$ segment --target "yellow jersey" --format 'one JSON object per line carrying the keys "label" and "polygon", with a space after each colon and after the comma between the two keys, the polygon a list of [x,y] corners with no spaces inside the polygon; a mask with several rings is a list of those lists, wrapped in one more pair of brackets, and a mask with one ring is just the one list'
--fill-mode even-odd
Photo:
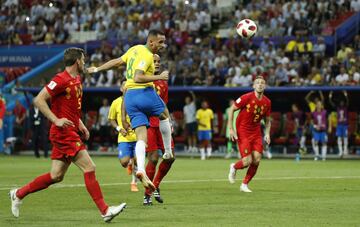
{"label": "yellow jersey", "polygon": [[208,108],[209,109],[199,109],[196,113],[196,119],[197,119],[199,123],[206,125],[204,126],[198,124],[198,130],[211,130],[211,121],[214,117],[213,111],[212,110]]}
{"label": "yellow jersey", "polygon": [[153,87],[153,82],[143,83],[138,83],[134,82],[135,70],[143,70],[145,75],[154,75],[155,67],[153,58],[153,54],[146,45],[137,45],[130,48],[125,54],[120,57],[126,64],[126,78],[127,80],[125,86],[128,89],[142,89],[148,87]]}
{"label": "yellow jersey", "polygon": [[315,111],[316,107],[316,103],[314,102],[309,102],[308,105],[311,113],[313,113]]}
{"label": "yellow jersey", "polygon": [[[108,118],[110,120],[116,120],[120,128],[123,128],[122,124],[121,115],[121,106],[123,101],[123,97],[121,96],[113,101],[110,107]],[[123,142],[136,142],[136,135],[134,131],[132,130],[130,131],[128,131],[128,133],[125,137],[120,133],[118,133],[118,143]],[[126,120],[130,125],[130,119],[128,115],[126,116]]]}

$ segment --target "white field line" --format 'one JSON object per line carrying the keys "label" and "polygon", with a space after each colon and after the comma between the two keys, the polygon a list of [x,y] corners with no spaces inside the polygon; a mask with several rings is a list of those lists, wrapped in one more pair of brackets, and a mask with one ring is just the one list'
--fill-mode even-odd
{"label": "white field line", "polygon": [[[360,176],[326,176],[324,177],[277,177],[255,178],[254,181],[283,180],[302,180],[323,179],[360,179]],[[191,179],[187,180],[171,180],[161,182],[163,183],[172,183],[176,184],[187,183],[194,183],[215,182],[220,182],[229,181],[226,179],[208,179],[200,180]],[[68,188],[81,187],[85,187],[85,185],[83,184],[63,184],[59,183],[61,184],[56,184],[50,187],[57,188]],[[127,185],[130,183],[128,182],[120,182],[116,183],[105,183],[101,184],[102,187],[111,186]],[[9,189],[15,188],[20,186],[18,185],[1,185],[0,183],[0,191],[11,190]]]}

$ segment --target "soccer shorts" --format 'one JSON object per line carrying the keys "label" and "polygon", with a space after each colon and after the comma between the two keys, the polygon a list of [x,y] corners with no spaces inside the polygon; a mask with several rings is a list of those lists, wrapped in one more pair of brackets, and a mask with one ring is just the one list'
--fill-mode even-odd
{"label": "soccer shorts", "polygon": [[132,158],[135,156],[135,150],[136,142],[120,142],[118,145],[118,158],[121,159],[125,157],[129,157]]}
{"label": "soccer shorts", "polygon": [[263,152],[263,145],[262,136],[260,135],[247,135],[249,136],[241,135],[243,136],[238,135],[238,143],[239,151],[241,155],[241,157],[245,157],[250,155],[255,151],[261,153]]}
{"label": "soccer shorts", "polygon": [[313,137],[314,141],[322,143],[327,143],[327,135],[325,131],[319,131],[313,130]]}
{"label": "soccer shorts", "polygon": [[195,122],[191,122],[193,123],[187,123],[186,126],[186,130],[187,136],[191,136],[196,135],[197,125],[197,123]]}
{"label": "soccer shorts", "polygon": [[[159,128],[157,127],[149,127],[147,130],[147,138],[148,142],[147,145],[146,152],[150,152],[159,150],[163,151],[165,150],[164,147],[161,133]],[[171,140],[171,146],[173,150],[174,148],[174,142],[175,141]]]}
{"label": "soccer shorts", "polygon": [[201,141],[208,140],[209,142],[212,138],[212,135],[211,130],[199,130],[198,133],[198,140]]}
{"label": "soccer shorts", "polygon": [[75,137],[69,137],[72,139],[67,141],[65,136],[60,134],[54,135],[56,134],[51,134],[50,136],[50,140],[52,144],[52,148],[51,159],[54,160],[61,160],[66,162],[69,163],[71,162],[73,157],[75,157],[78,153],[78,152],[82,150],[86,150],[86,147],[81,140],[79,136]]}
{"label": "soccer shorts", "polygon": [[125,104],[126,110],[130,118],[132,127],[134,129],[140,126],[149,126],[149,122],[148,117],[153,116],[158,116],[165,111],[165,104],[159,96],[155,91],[153,87],[148,87],[143,89],[132,89],[128,90],[125,94]]}
{"label": "soccer shorts", "polygon": [[340,124],[338,124],[336,130],[336,136],[339,137],[348,137],[348,125]]}

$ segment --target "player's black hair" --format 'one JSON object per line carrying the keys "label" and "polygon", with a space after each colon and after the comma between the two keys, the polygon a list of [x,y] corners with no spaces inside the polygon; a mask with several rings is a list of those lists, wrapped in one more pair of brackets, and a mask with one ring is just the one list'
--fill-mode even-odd
{"label": "player's black hair", "polygon": [[120,82],[120,85],[127,80],[126,78],[122,78]]}
{"label": "player's black hair", "polygon": [[149,31],[148,36],[148,37],[152,36],[165,35],[162,31],[154,29],[153,29]]}
{"label": "player's black hair", "polygon": [[83,53],[85,53],[83,49],[75,47],[70,47],[72,48],[67,48],[64,52],[64,63],[65,67],[69,66],[73,66],[71,65],[75,64],[76,60],[81,59],[82,55],[86,55]]}

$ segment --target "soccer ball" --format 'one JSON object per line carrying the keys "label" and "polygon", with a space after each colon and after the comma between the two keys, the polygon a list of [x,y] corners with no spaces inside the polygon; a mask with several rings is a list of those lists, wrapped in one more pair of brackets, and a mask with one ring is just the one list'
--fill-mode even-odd
{"label": "soccer ball", "polygon": [[242,37],[248,39],[252,37],[256,34],[257,30],[257,26],[253,20],[247,19],[242,19],[238,24],[236,28],[237,33]]}

